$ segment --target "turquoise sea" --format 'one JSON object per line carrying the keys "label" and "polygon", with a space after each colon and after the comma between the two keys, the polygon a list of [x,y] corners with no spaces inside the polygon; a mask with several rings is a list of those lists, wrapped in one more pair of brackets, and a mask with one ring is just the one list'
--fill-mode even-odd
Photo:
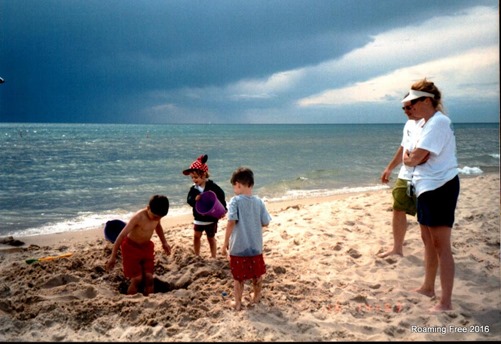
{"label": "turquoise sea", "polygon": [[[150,196],[157,193],[168,196],[171,206],[168,216],[191,213],[185,199],[192,180],[181,173],[201,154],[207,154],[211,179],[224,189],[228,200],[233,195],[229,181],[232,171],[239,166],[247,166],[254,170],[256,183],[254,192],[267,201],[387,188],[379,182],[380,174],[392,157],[401,140],[403,124],[361,124],[267,125],[146,125],[94,124],[42,124],[0,123],[0,237],[9,235],[22,236],[82,230],[104,226],[105,222],[112,219],[128,219],[133,212],[146,205]],[[489,173],[499,173],[499,123],[489,124],[454,124],[460,177]],[[398,168],[394,172],[395,179]]]}

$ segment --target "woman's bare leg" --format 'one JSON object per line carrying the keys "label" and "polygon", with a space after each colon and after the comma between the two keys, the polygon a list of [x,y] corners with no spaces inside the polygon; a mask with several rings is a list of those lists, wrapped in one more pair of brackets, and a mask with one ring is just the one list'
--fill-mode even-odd
{"label": "woman's bare leg", "polygon": [[441,287],[441,297],[440,302],[431,310],[436,311],[452,310],[452,294],[455,271],[455,265],[452,253],[451,244],[451,232],[452,228],[444,226],[432,227],[431,231],[436,250],[438,254],[439,267]]}
{"label": "woman's bare leg", "polygon": [[425,252],[424,253],[425,275],[424,281],[421,287],[415,290],[417,292],[426,296],[432,297],[435,296],[435,281],[438,268],[438,257],[429,227],[427,226],[420,225],[421,229],[421,235],[424,245]]}

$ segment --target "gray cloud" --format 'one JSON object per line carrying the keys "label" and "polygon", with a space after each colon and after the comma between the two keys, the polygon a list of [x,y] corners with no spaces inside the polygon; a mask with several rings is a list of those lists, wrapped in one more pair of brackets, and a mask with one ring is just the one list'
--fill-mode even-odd
{"label": "gray cloud", "polygon": [[[197,1],[59,1],[0,0],[1,24],[3,39],[0,57],[0,74],[6,81],[0,88],[0,120],[35,122],[169,122],[198,121],[229,122],[262,119],[300,122],[333,120],[332,112],[350,113],[350,116],[338,115],[345,121],[356,118],[363,105],[348,109],[297,109],[292,104],[294,99],[321,92],[331,81],[315,78],[313,73],[303,79],[304,84],[287,90],[286,95],[264,92],[232,94],[232,85],[249,80],[262,80],[281,72],[311,68],[327,61],[339,59],[354,50],[366,46],[380,33],[414,23],[418,24],[435,15],[457,15],[472,6],[487,5],[497,9],[497,2],[490,0],[468,1],[454,0],[440,1],[428,0],[418,2],[403,0],[372,1],[360,0],[222,1],[215,0]],[[380,69],[359,67],[356,75],[339,73],[335,81],[338,87],[390,72],[382,61]]]}

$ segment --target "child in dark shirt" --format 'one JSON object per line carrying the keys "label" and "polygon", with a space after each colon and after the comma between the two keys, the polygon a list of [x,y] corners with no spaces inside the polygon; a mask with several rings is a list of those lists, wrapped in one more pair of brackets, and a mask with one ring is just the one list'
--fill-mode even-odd
{"label": "child in dark shirt", "polygon": [[200,256],[201,238],[204,232],[206,232],[208,242],[210,247],[211,257],[215,259],[217,252],[217,244],[215,236],[219,219],[208,215],[203,215],[198,212],[196,208],[196,203],[200,198],[201,193],[208,191],[213,191],[216,195],[219,201],[224,207],[226,210],[225,192],[215,183],[209,179],[208,166],[206,163],[208,159],[208,155],[202,155],[191,164],[189,168],[183,171],[184,175],[190,176],[194,184],[191,187],[188,193],[187,202],[193,209],[194,223],[194,240],[193,242],[195,255]]}

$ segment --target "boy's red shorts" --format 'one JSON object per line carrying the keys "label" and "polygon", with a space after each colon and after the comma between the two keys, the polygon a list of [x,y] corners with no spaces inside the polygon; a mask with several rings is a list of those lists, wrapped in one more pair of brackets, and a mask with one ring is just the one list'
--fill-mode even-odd
{"label": "boy's red shorts", "polygon": [[154,245],[151,240],[145,243],[139,244],[131,240],[126,236],[121,243],[121,249],[123,265],[123,270],[125,277],[130,278],[141,276],[143,272],[153,274],[154,270]]}
{"label": "boy's red shorts", "polygon": [[234,279],[241,282],[246,280],[258,278],[266,273],[266,269],[263,254],[245,257],[237,256],[230,256],[230,268]]}

